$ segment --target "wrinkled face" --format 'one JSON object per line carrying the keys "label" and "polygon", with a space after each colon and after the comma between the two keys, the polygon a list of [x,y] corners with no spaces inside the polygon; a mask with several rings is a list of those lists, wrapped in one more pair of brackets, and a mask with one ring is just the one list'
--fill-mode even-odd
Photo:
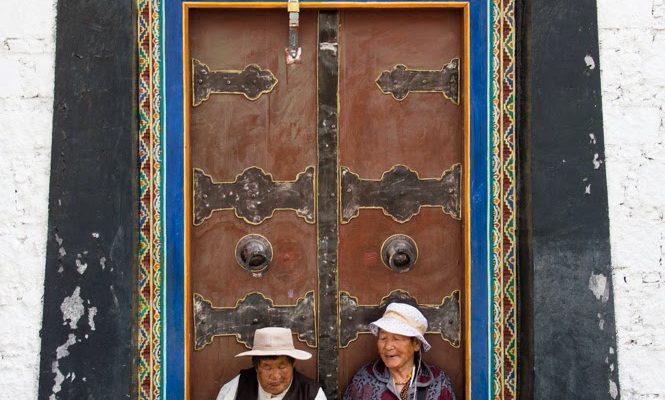
{"label": "wrinkled face", "polygon": [[380,330],[378,335],[377,344],[379,354],[386,367],[390,370],[396,370],[403,371],[411,368],[414,364],[414,356],[415,352],[420,350],[421,343],[415,338],[392,333]]}
{"label": "wrinkled face", "polygon": [[275,359],[261,359],[256,369],[259,382],[264,390],[272,395],[276,395],[284,391],[290,385],[293,375],[293,365],[287,356],[281,356]]}

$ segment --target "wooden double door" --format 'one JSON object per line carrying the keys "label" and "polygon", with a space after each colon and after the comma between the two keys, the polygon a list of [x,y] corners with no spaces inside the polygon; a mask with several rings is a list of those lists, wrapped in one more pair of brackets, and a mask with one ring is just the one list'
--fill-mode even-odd
{"label": "wooden double door", "polygon": [[424,360],[442,367],[451,376],[458,398],[464,398],[465,375],[467,255],[466,246],[466,176],[467,106],[465,77],[464,12],[461,8],[300,10],[299,19],[300,61],[288,65],[286,61],[288,18],[285,9],[244,9],[192,8],[186,18],[186,76],[189,83],[187,120],[191,207],[188,274],[191,317],[188,322],[188,390],[191,399],[213,399],[221,386],[251,361],[233,356],[251,346],[254,329],[272,325],[291,327],[297,347],[313,354],[312,360],[297,362],[297,369],[322,383],[329,399],[340,397],[358,367],[377,358],[375,339],[368,331],[367,324],[380,316],[387,302],[398,300],[418,305],[431,322],[427,338],[433,347]]}

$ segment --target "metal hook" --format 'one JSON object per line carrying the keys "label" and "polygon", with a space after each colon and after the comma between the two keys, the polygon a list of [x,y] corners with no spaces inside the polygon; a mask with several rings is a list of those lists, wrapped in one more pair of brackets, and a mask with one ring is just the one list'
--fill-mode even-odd
{"label": "metal hook", "polygon": [[299,13],[300,9],[298,0],[288,0],[288,4],[287,8],[289,15],[289,33],[288,46],[285,50],[286,56],[286,63],[289,64],[300,62],[302,50],[298,45]]}

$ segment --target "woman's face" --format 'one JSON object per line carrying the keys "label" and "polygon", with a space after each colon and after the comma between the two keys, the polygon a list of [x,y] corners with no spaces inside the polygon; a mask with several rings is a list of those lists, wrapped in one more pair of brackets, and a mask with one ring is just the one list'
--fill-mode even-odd
{"label": "woman's face", "polygon": [[285,356],[281,356],[275,359],[267,358],[260,360],[258,365],[256,368],[258,380],[262,388],[267,392],[273,395],[279,394],[286,390],[290,384],[293,377],[293,372],[294,366],[291,360]]}
{"label": "woman's face", "polygon": [[420,350],[421,343],[415,338],[392,333],[380,330],[378,336],[377,345],[379,354],[382,360],[389,370],[398,370],[403,371],[406,369],[411,369],[414,364],[414,356],[415,352]]}

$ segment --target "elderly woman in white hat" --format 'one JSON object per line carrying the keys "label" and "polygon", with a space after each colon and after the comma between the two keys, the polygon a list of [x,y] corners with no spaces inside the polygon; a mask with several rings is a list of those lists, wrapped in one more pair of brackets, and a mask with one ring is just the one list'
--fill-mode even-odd
{"label": "elderly woman in white hat", "polygon": [[306,360],[312,357],[311,353],[294,348],[291,329],[276,327],[268,327],[255,330],[252,350],[237,354],[236,357],[251,356],[253,368],[241,370],[239,374],[223,386],[217,396],[217,400],[326,400],[326,397],[318,383],[304,376],[294,369],[295,360]]}
{"label": "elderly woman in white hat", "polygon": [[391,303],[387,307],[382,317],[370,324],[370,330],[377,338],[377,347],[380,359],[363,367],[356,373],[344,394],[344,400],[383,400],[388,399],[411,400],[455,400],[450,379],[440,368],[426,364],[421,358],[421,351],[428,351],[431,347],[424,337],[428,324],[426,319],[418,309],[410,305],[402,303]]}

